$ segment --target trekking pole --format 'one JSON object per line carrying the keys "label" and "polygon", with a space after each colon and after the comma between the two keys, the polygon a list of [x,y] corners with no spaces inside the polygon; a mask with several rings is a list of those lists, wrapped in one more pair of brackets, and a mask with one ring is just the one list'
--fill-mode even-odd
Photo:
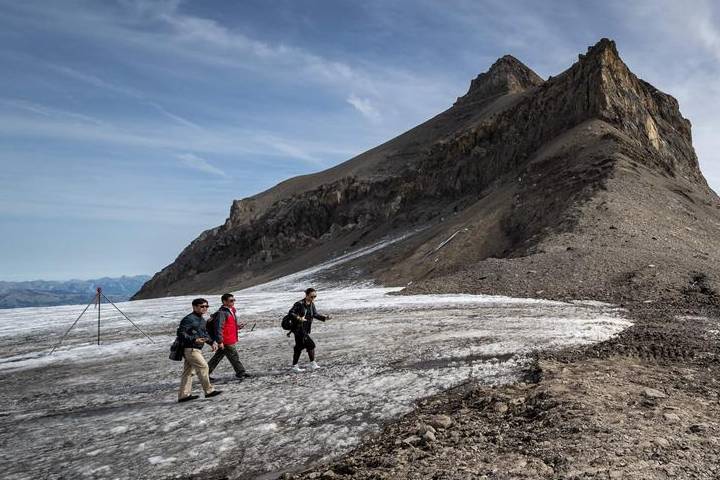
{"label": "trekking pole", "polygon": [[101,296],[108,302],[139,331],[152,343],[154,343],[154,341],[138,326],[123,312],[109,299],[106,297],[104,293],[100,292],[99,291],[99,295],[103,295]]}
{"label": "trekking pole", "polygon": [[72,329],[92,304],[97,300],[99,295],[97,293],[91,300],[82,312],[75,321],[68,329],[61,338],[59,342],[54,346],[48,354],[50,355],[55,351],[57,347],[59,347],[64,340]]}
{"label": "trekking pole", "polygon": [[[253,332],[254,329],[256,325],[256,321],[252,326],[250,330],[245,333],[245,335],[248,335]],[[238,329],[238,334],[240,334],[242,329]]]}

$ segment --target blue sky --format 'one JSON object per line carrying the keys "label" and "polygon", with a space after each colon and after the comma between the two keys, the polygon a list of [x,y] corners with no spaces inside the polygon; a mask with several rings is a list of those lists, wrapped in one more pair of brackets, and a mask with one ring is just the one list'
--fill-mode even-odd
{"label": "blue sky", "polygon": [[0,280],[63,279],[157,272],[202,231],[225,221],[232,200],[257,193],[288,177],[328,168],[391,138],[449,107],[467,88],[471,79],[509,52],[544,77],[564,70],[589,46],[604,36],[615,39],[622,57],[637,75],[679,99],[683,114],[693,122],[694,143],[704,172],[714,190],[720,190],[720,119],[720,9],[710,1],[518,1],[296,1],[0,0],[0,202]]}

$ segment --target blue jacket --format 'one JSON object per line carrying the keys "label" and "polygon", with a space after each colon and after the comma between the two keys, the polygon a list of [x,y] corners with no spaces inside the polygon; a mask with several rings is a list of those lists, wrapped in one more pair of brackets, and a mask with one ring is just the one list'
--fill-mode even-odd
{"label": "blue jacket", "polygon": [[177,336],[181,341],[184,348],[191,348],[202,349],[204,345],[195,343],[198,338],[211,339],[206,329],[206,323],[203,317],[193,312],[189,314],[181,320],[180,324],[177,330]]}

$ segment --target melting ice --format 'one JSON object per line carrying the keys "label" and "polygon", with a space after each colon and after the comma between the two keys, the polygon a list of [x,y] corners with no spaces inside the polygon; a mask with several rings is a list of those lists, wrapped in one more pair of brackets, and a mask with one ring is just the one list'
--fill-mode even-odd
{"label": "melting ice", "polygon": [[[208,471],[219,466],[231,466],[234,478],[248,478],[339,455],[356,446],[364,436],[378,432],[383,424],[411,410],[415,401],[471,379],[491,384],[515,381],[531,351],[601,341],[630,325],[616,308],[595,302],[568,303],[472,295],[391,296],[397,289],[367,285],[319,286],[318,311],[333,315],[331,321],[312,324],[320,371],[293,374],[289,370],[293,343],[279,327],[280,319],[318,272],[381,248],[384,244],[363,249],[322,265],[236,294],[239,317],[248,325],[238,344],[242,360],[255,377],[237,384],[225,359],[215,373],[222,396],[180,405],[176,403],[181,364],[166,357],[179,319],[190,311],[192,296],[128,302],[117,305],[155,341],[150,343],[109,305],[102,304],[101,345],[96,346],[97,312],[92,306],[53,356],[46,355],[85,306],[0,310],[0,328],[6,344],[0,355],[0,377],[5,391],[0,420],[1,457],[4,478],[155,478]],[[207,296],[213,308],[219,306],[218,296]]]}

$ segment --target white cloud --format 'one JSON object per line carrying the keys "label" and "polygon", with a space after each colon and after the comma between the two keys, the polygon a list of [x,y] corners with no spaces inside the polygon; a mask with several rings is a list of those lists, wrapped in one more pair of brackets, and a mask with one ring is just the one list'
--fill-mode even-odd
{"label": "white cloud", "polygon": [[192,169],[213,175],[215,175],[226,178],[228,177],[226,173],[218,168],[212,165],[206,160],[192,153],[176,154],[176,157],[186,166]]}
{"label": "white cloud", "polygon": [[353,93],[345,100],[364,116],[370,120],[375,121],[380,119],[380,114],[368,98],[362,98],[357,96]]}

